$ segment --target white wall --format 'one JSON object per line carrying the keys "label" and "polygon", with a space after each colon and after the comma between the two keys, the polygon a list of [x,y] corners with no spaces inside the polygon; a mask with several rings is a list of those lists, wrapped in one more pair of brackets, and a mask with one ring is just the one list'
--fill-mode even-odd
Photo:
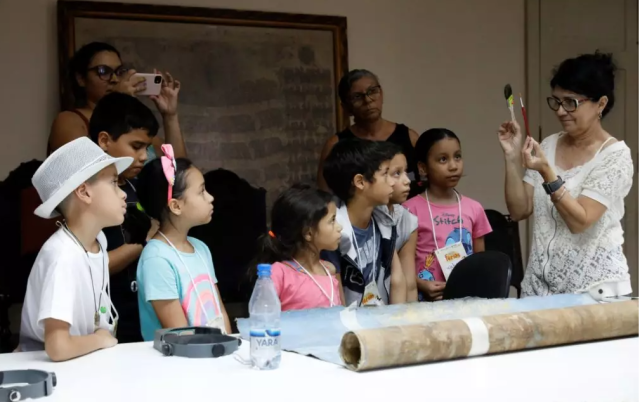
{"label": "white wall", "polygon": [[[348,22],[349,68],[367,68],[378,74],[385,90],[384,116],[388,119],[403,122],[419,132],[434,127],[447,127],[461,136],[467,174],[461,185],[462,191],[481,202],[485,207],[505,211],[503,195],[503,163],[495,132],[500,122],[508,117],[501,90],[508,81],[516,91],[523,91],[525,80],[524,0],[321,0],[134,0],[141,3],[230,8],[347,16]],[[0,136],[3,151],[0,160],[0,180],[21,162],[36,158],[44,159],[50,124],[58,110],[57,79],[56,0],[1,0],[0,5],[0,76],[2,80],[2,95],[0,99]]]}

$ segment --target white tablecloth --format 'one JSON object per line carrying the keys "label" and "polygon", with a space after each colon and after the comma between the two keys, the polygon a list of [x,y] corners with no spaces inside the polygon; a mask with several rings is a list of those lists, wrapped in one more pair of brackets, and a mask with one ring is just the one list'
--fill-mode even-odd
{"label": "white tablecloth", "polygon": [[[321,401],[327,402],[350,401],[492,401],[579,402],[638,401],[638,362],[639,342],[637,337],[625,339],[474,358],[364,373],[353,373],[342,367],[292,353],[283,353],[280,370],[265,372],[257,371],[242,365],[230,356],[218,359],[191,359],[163,356],[152,348],[152,343],[124,344],[63,363],[52,363],[43,352],[0,354],[0,370],[37,368],[57,373],[58,385],[52,396],[41,400],[45,402],[185,401],[293,401],[298,402]],[[248,346],[245,341],[240,352],[248,356]]]}

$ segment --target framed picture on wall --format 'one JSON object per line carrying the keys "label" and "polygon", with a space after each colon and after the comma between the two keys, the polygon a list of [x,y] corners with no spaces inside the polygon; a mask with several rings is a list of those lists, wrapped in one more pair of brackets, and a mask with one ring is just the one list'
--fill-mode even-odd
{"label": "framed picture on wall", "polygon": [[[169,72],[181,82],[179,105],[180,120],[190,158],[205,172],[220,167],[234,172],[254,185],[267,189],[267,206],[271,205],[280,190],[295,182],[314,182],[321,148],[328,137],[348,125],[348,116],[344,115],[337,96],[337,85],[342,75],[347,72],[347,42],[345,17],[185,7],[58,0],[58,19],[61,104],[64,109],[73,108],[65,84],[69,60],[80,47],[93,41],[106,42],[120,51],[123,63],[141,73],[152,73],[154,68]],[[154,110],[147,98],[139,97]]]}

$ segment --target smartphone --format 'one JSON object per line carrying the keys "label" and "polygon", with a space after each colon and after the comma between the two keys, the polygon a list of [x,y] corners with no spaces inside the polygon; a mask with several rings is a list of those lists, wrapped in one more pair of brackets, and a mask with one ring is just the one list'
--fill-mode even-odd
{"label": "smartphone", "polygon": [[159,95],[161,91],[161,87],[163,78],[161,74],[147,73],[137,73],[132,77],[141,77],[145,78],[146,88],[145,90],[137,93],[137,95],[150,96]]}

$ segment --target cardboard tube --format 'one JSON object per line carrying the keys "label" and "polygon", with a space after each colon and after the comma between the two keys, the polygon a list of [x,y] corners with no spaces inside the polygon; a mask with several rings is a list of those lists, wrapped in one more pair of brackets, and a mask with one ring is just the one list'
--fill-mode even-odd
{"label": "cardboard tube", "polygon": [[426,323],[421,325],[399,326],[348,332],[343,337],[340,348],[341,357],[350,370],[363,371],[388,367],[403,366],[473,356],[560,345],[638,335],[638,300],[546,310]]}

